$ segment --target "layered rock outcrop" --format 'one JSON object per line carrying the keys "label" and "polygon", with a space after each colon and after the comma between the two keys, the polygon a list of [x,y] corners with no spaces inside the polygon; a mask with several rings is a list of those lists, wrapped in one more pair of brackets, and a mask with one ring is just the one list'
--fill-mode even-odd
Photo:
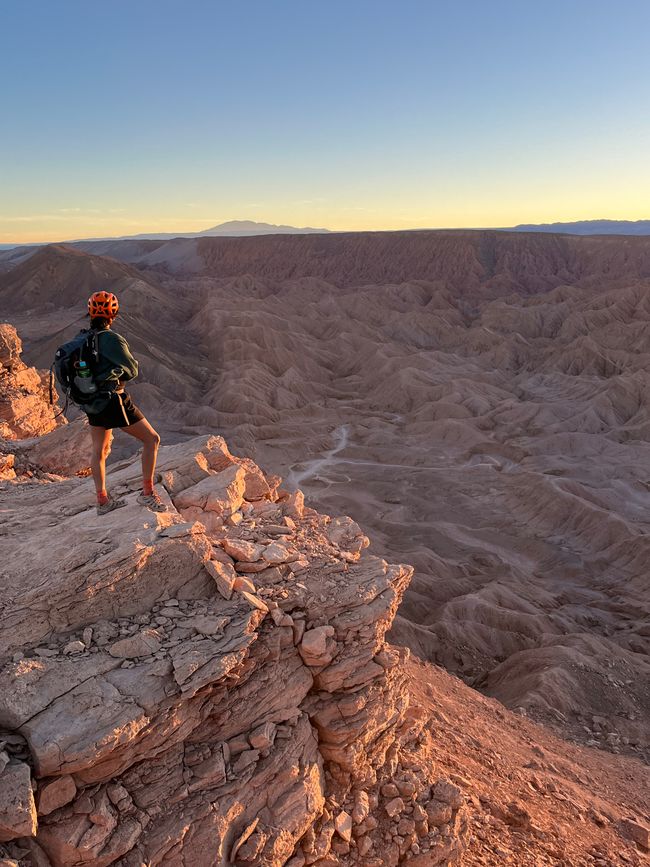
{"label": "layered rock outcrop", "polygon": [[351,519],[332,519],[305,507],[301,494],[282,491],[279,478],[266,476],[251,461],[232,456],[220,437],[204,437],[161,450],[159,469],[169,512],[155,515],[136,504],[140,467],[133,461],[111,475],[112,490],[126,497],[127,507],[98,518],[83,481],[4,483],[7,510],[0,598],[0,836],[8,863],[43,865],[284,865],[393,865],[426,852],[427,864],[452,863],[462,850],[465,831],[463,797],[453,782],[435,779],[416,757],[423,720],[408,702],[403,661],[407,651],[392,649],[383,640],[413,570],[391,565],[367,552],[368,539]]}
{"label": "layered rock outcrop", "polygon": [[90,462],[90,439],[84,429],[86,421],[80,418],[70,426],[57,403],[57,394],[53,392],[54,402],[50,402],[49,373],[27,366],[22,359],[22,342],[15,328],[8,323],[0,323],[0,480],[47,474],[68,475],[85,472]]}
{"label": "layered rock outcrop", "polygon": [[0,422],[0,438],[11,439],[39,436],[52,430],[58,425],[55,417],[56,409],[49,404],[45,376],[32,367],[28,367],[21,359],[22,343],[14,327],[6,323],[0,323]]}

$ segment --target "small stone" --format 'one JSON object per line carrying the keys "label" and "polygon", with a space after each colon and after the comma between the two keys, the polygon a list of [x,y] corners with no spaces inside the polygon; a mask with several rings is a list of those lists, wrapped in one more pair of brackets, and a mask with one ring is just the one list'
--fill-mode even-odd
{"label": "small stone", "polygon": [[57,651],[53,649],[43,647],[39,647],[34,650],[35,655],[42,658],[49,658],[57,656]]}
{"label": "small stone", "polygon": [[269,567],[265,560],[261,560],[256,562],[252,562],[238,561],[235,565],[235,570],[239,573],[244,573],[248,574],[265,572]]}
{"label": "small stone", "polygon": [[86,650],[86,646],[83,641],[78,640],[74,640],[65,645],[62,652],[66,655],[72,655],[84,652]]}
{"label": "small stone", "polygon": [[206,636],[218,634],[223,632],[225,626],[228,622],[227,618],[223,617],[212,617],[204,615],[198,615],[193,617],[188,618],[186,622],[188,626],[194,629],[199,633]]}
{"label": "small stone", "polygon": [[398,797],[400,793],[397,787],[394,783],[386,783],[381,788],[381,792],[382,796],[392,799]]}
{"label": "small stone", "polygon": [[353,822],[358,825],[366,819],[370,811],[369,800],[367,792],[363,791],[359,791],[356,795],[352,815]]}
{"label": "small stone", "polygon": [[261,558],[263,549],[261,545],[256,544],[240,539],[231,539],[227,538],[222,540],[222,546],[226,553],[232,557],[235,561],[256,562]]}
{"label": "small stone", "polygon": [[364,857],[369,854],[373,847],[373,843],[372,839],[368,836],[363,836],[358,839],[357,844],[357,850],[360,856]]}
{"label": "small stone", "polygon": [[236,578],[236,574],[232,565],[222,563],[217,560],[209,560],[204,564],[206,569],[214,580],[218,591],[225,599],[229,600],[232,595],[234,582]]}
{"label": "small stone", "polygon": [[109,647],[108,652],[112,657],[130,659],[140,657],[149,656],[159,651],[161,646],[160,637],[160,633],[154,629],[143,629],[134,636],[122,639]]}
{"label": "small stone", "polygon": [[122,784],[109,784],[107,788],[107,793],[111,803],[121,811],[125,811],[130,809],[133,803],[130,795],[127,789]]}
{"label": "small stone", "polygon": [[232,585],[234,590],[241,592],[256,593],[256,588],[254,583],[248,578],[242,575],[237,574]]}
{"label": "small stone", "polygon": [[269,605],[270,609],[271,617],[275,625],[278,626],[282,625],[282,621],[285,615],[282,610],[277,607],[274,608]]}
{"label": "small stone", "polygon": [[256,595],[244,591],[240,593],[248,602],[252,608],[255,608],[263,612],[268,613],[269,610],[267,605]]}
{"label": "small stone", "polygon": [[179,538],[190,535],[200,535],[205,534],[206,530],[205,526],[200,522],[196,521],[194,522],[183,522],[170,525],[159,532],[159,536],[167,538]]}
{"label": "small stone", "polygon": [[384,808],[388,816],[392,818],[402,813],[404,810],[405,805],[401,797],[396,797],[387,803]]}
{"label": "small stone", "polygon": [[168,605],[160,610],[160,615],[167,618],[175,618],[182,617],[183,613],[176,608]]}
{"label": "small stone", "polygon": [[90,626],[83,629],[83,636],[82,640],[86,648],[88,648],[91,646],[93,635],[93,630]]}
{"label": "small stone", "polygon": [[341,838],[348,843],[350,842],[352,834],[352,818],[346,811],[342,811],[335,817],[335,829]]}
{"label": "small stone", "polygon": [[259,750],[254,749],[250,750],[246,750],[241,753],[233,765],[233,772],[237,775],[251,765],[256,763],[260,756]]}
{"label": "small stone", "polygon": [[305,619],[294,619],[293,626],[293,635],[294,645],[296,646],[300,644],[305,631]]}
{"label": "small stone", "polygon": [[265,750],[272,746],[274,742],[276,733],[276,725],[271,722],[267,722],[253,730],[249,736],[249,741],[252,747],[261,750]]}
{"label": "small stone", "polygon": [[247,737],[241,735],[233,738],[226,743],[232,756],[237,755],[249,749],[250,745]]}
{"label": "small stone", "polygon": [[304,634],[299,648],[299,652],[306,665],[317,667],[328,665],[333,659],[337,648],[336,643],[332,638],[335,629],[331,626],[321,626],[307,630]]}
{"label": "small stone", "polygon": [[405,798],[412,798],[416,791],[416,786],[412,782],[408,781],[397,781],[396,784],[400,795]]}
{"label": "small stone", "polygon": [[646,825],[634,820],[625,818],[619,824],[622,833],[628,838],[632,840],[642,848],[646,850],[650,849],[650,828]]}
{"label": "small stone", "polygon": [[445,780],[441,780],[435,784],[432,790],[432,796],[439,801],[450,805],[453,809],[457,809],[463,804],[464,800],[461,790],[457,786],[450,782]]}
{"label": "small stone", "polygon": [[426,806],[426,812],[429,824],[431,826],[439,827],[451,821],[453,811],[450,805],[434,799],[429,802]]}
{"label": "small stone", "polygon": [[262,558],[268,563],[275,565],[287,562],[295,558],[287,547],[287,546],[279,542],[272,542],[262,551]]}
{"label": "small stone", "polygon": [[407,817],[402,817],[399,822],[397,827],[397,831],[400,836],[405,837],[415,832],[415,822],[411,819]]}

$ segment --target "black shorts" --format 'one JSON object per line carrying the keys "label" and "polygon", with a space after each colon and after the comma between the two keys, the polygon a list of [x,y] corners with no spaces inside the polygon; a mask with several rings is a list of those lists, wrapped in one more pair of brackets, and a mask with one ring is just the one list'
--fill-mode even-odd
{"label": "black shorts", "polygon": [[107,406],[101,412],[94,414],[88,413],[88,421],[91,426],[101,427],[107,429],[121,428],[129,426],[143,419],[144,415],[133,402],[130,396],[125,392],[113,393]]}

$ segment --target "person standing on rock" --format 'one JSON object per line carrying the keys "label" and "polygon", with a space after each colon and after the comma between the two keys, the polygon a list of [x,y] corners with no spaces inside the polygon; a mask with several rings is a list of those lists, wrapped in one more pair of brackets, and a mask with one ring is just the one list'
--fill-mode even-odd
{"label": "person standing on rock", "polygon": [[99,516],[126,505],[126,500],[112,498],[107,493],[105,483],[105,465],[110,449],[113,429],[118,428],[142,442],[142,492],[137,499],[139,503],[156,512],[163,512],[168,510],[153,487],[155,466],[160,437],[135,404],[124,388],[124,383],[134,379],[138,373],[138,362],[133,358],[126,340],[110,328],[119,310],[118,298],[105,290],[93,293],[88,302],[91,330],[97,334],[97,356],[92,371],[92,377],[99,391],[105,394],[100,399],[83,407],[88,417],[92,439],[92,451],[91,468],[97,494],[97,511]]}

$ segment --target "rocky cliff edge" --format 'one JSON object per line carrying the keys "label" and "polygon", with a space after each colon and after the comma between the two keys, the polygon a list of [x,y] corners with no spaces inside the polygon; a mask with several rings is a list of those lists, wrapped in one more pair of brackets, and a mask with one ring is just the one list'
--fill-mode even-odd
{"label": "rocky cliff edge", "polygon": [[346,865],[447,864],[458,860],[467,834],[463,796],[452,780],[435,780],[419,755],[424,721],[417,708],[409,708],[403,663],[407,652],[386,646],[384,637],[413,571],[368,554],[368,539],[350,518],[330,518],[305,507],[301,493],[283,491],[278,478],[264,475],[252,461],[232,456],[223,438],[212,436],[160,449],[160,488],[170,512],[156,515],[136,504],[140,463],[128,461],[110,472],[111,491],[126,498],[127,506],[101,518],[96,515],[88,483],[79,479],[2,482],[0,592],[0,863],[28,865],[206,865]]}

